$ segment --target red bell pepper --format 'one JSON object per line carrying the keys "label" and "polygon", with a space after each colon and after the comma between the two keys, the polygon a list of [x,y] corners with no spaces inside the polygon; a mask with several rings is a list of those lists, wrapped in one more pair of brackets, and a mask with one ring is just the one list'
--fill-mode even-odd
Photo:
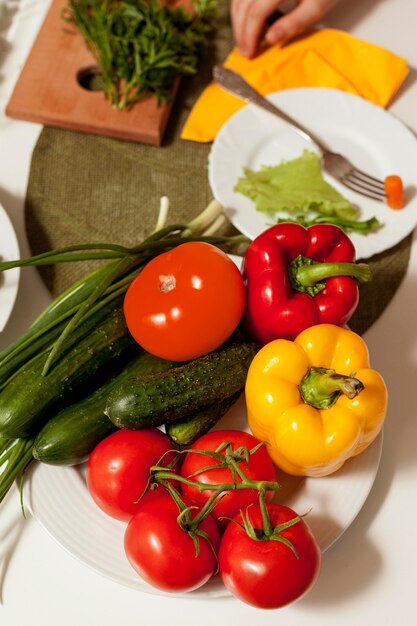
{"label": "red bell pepper", "polygon": [[350,239],[340,227],[328,224],[321,224],[305,227],[295,223],[280,223],[268,229],[254,240],[247,249],[242,270],[246,288],[246,303],[242,323],[244,329],[251,338],[263,344],[278,338],[294,339],[299,333],[308,327],[321,323],[345,325],[353,314],[359,302],[358,282],[370,280],[371,272],[368,264],[355,264],[355,249]]}

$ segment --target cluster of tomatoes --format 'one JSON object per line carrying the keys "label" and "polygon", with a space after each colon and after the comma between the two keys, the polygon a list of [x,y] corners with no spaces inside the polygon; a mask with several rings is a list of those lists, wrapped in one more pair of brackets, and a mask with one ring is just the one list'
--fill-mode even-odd
{"label": "cluster of tomatoes", "polygon": [[[219,575],[225,587],[239,599],[259,608],[280,608],[301,597],[312,587],[318,577],[321,565],[321,551],[307,524],[291,508],[272,503],[276,481],[275,469],[266,449],[251,434],[237,430],[214,430],[201,437],[181,455],[172,450],[172,443],[164,433],[157,429],[117,431],[98,444],[90,456],[87,467],[87,486],[95,502],[107,514],[126,523],[124,547],[127,558],[138,574],[151,585],[168,592],[183,592],[198,589],[215,575]],[[149,489],[151,475],[161,478]]]}

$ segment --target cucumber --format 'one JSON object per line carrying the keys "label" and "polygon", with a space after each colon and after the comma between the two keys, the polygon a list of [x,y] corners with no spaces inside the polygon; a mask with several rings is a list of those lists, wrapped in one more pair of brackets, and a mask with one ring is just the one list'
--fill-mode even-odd
{"label": "cucumber", "polygon": [[119,428],[138,429],[158,426],[190,415],[212,404],[222,401],[243,389],[248,369],[257,349],[254,342],[243,342],[229,344],[207,355],[189,362],[170,371],[152,375],[133,378],[124,381],[110,394],[106,407],[106,413],[111,421]]}
{"label": "cucumber", "polygon": [[100,315],[82,324],[72,332],[69,343],[58,360],[46,376],[41,374],[49,352],[44,351],[34,357],[11,377],[10,381],[0,394],[0,436],[12,438],[28,438],[38,433],[46,420],[48,412],[60,401],[71,399],[74,391],[79,390],[80,386],[90,380],[110,362],[136,345],[126,327],[121,302],[117,306],[105,307],[100,311]]}
{"label": "cucumber", "polygon": [[190,445],[195,442],[198,438],[209,432],[225,414],[232,405],[237,401],[243,390],[239,391],[226,399],[203,408],[198,412],[184,418],[169,422],[165,426],[165,432],[175,444],[181,447]]}
{"label": "cucumber", "polygon": [[112,390],[122,381],[134,375],[163,371],[179,364],[159,358],[142,351],[114,378],[99,388],[86,398],[64,408],[48,421],[35,439],[33,449],[33,455],[35,459],[41,462],[53,465],[74,465],[84,462],[98,443],[117,429],[104,413],[107,399]]}

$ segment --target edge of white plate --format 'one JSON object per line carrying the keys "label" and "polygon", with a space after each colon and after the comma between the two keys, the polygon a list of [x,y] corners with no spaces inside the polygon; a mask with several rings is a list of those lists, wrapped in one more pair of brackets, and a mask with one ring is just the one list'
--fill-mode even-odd
{"label": "edge of white plate", "polygon": [[[12,312],[16,301],[20,280],[20,268],[13,268],[2,273],[0,277],[0,333],[4,330]],[[6,241],[5,250],[0,249],[0,259],[7,261],[12,260],[16,260],[20,258],[20,250],[17,236],[10,218],[4,207],[0,203],[0,227],[2,230],[2,235]]]}

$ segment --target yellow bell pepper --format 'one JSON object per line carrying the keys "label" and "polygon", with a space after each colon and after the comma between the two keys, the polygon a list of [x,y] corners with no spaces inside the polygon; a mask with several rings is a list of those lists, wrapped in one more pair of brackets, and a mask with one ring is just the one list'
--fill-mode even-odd
{"label": "yellow bell pepper", "polygon": [[257,354],[250,365],[245,390],[249,428],[259,440],[267,442],[270,455],[277,466],[289,474],[319,477],[331,474],[340,468],[347,459],[362,452],[373,442],[382,429],[387,409],[387,390],[383,379],[379,373],[370,368],[368,347],[361,337],[348,329],[330,324],[320,324],[308,328],[299,334],[294,341],[278,339],[266,344]]}

